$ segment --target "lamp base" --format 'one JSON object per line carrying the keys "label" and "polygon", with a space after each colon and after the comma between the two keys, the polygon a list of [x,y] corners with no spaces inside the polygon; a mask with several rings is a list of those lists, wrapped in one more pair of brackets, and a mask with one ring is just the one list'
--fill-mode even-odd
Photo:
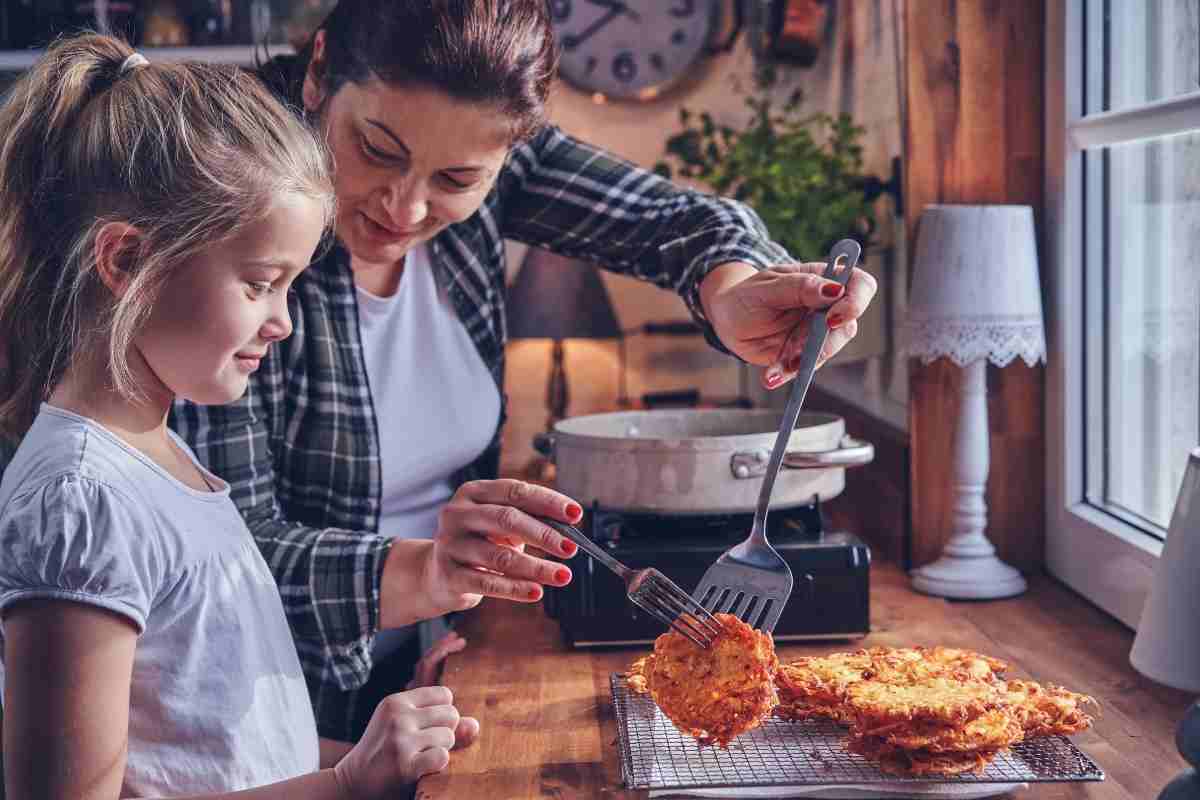
{"label": "lamp base", "polygon": [[913,588],[925,594],[957,599],[999,599],[1016,596],[1026,591],[1027,585],[1020,572],[991,555],[979,557],[963,557],[948,555],[910,572]]}
{"label": "lamp base", "polygon": [[986,393],[986,360],[978,359],[964,367],[964,377],[959,404],[959,417],[955,432],[955,455],[950,479],[953,493],[951,533],[939,560],[911,571],[912,585],[917,591],[938,596],[962,599],[998,599],[1022,594],[1028,586],[1018,570],[1000,561],[986,535],[987,511],[985,494],[989,465],[989,450]]}

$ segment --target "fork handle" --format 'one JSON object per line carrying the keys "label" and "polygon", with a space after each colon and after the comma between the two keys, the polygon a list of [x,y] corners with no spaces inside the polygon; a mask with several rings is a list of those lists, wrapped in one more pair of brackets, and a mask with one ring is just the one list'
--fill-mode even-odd
{"label": "fork handle", "polygon": [[614,558],[588,536],[574,526],[543,516],[536,516],[535,518],[553,528],[561,534],[576,543],[579,547],[623,579],[626,579],[632,570]]}

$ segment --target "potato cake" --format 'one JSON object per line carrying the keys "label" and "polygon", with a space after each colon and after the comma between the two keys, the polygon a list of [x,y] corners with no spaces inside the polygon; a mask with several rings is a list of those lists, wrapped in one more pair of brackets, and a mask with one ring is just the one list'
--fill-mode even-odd
{"label": "potato cake", "polygon": [[779,665],[771,636],[753,628],[731,615],[722,613],[716,615],[723,629],[709,648],[701,648],[674,630],[663,634],[656,639],[653,656],[644,663],[646,681],[650,694],[664,714],[682,731],[705,743],[715,743],[724,747],[735,737],[758,726],[771,713],[778,701],[774,682]]}

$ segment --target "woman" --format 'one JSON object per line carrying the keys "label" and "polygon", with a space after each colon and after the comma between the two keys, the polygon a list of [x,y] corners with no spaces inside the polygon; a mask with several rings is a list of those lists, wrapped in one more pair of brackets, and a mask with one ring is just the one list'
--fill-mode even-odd
{"label": "woman", "polygon": [[209,467],[233,484],[233,492],[281,588],[323,736],[354,741],[380,697],[405,685],[420,652],[413,635],[388,630],[476,605],[484,595],[526,602],[541,598],[542,585],[565,586],[570,570],[522,552],[526,542],[569,556],[534,513],[575,522],[582,512],[568,497],[517,481],[496,480],[499,432],[504,416],[504,237],[587,259],[679,292],[714,345],[767,368],[763,383],[773,389],[793,376],[807,309],[832,305],[826,358],[846,344],[876,289],[871,276],[856,270],[846,290],[818,276],[823,264],[792,264],[749,208],[686,190],[566,136],[543,120],[556,57],[545,0],[342,0],[300,54],[264,64],[262,77],[324,132],[335,158],[338,244],[295,283],[291,305],[295,333],[264,360],[244,400],[229,407],[178,406],[173,422]]}

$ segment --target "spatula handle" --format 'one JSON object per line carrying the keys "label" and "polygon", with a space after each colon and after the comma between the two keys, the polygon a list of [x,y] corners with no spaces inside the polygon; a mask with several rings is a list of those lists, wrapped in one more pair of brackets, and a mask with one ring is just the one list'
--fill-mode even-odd
{"label": "spatula handle", "polygon": [[[753,523],[752,535],[765,541],[766,521],[773,485],[787,450],[789,441],[810,386],[816,366],[828,335],[827,310],[821,309],[812,313],[797,373],[764,476]],[[840,241],[831,249],[823,277],[846,285],[861,254],[861,246],[851,238]]]}

